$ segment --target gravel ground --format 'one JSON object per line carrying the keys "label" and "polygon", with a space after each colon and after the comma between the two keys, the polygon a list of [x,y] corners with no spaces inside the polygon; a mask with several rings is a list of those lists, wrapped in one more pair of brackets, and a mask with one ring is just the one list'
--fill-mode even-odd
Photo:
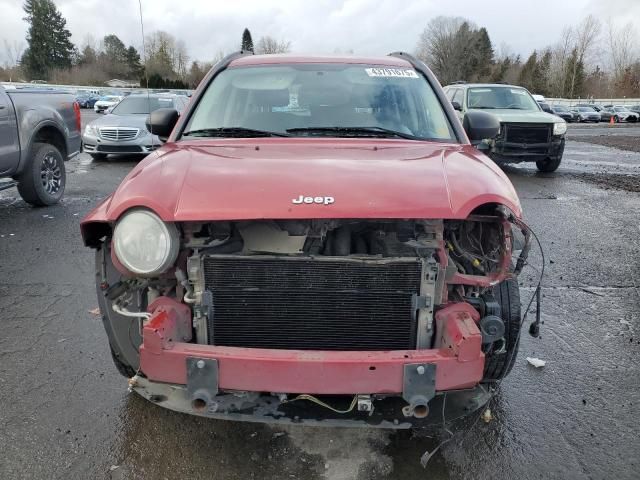
{"label": "gravel ground", "polygon": [[640,136],[636,135],[599,135],[597,136],[577,136],[572,140],[576,141],[595,144],[635,152],[640,152]]}
{"label": "gravel ground", "polygon": [[640,192],[640,177],[635,175],[613,174],[602,175],[598,174],[585,173],[581,174],[577,174],[577,178],[583,181],[594,184],[605,190],[622,190],[630,192]]}

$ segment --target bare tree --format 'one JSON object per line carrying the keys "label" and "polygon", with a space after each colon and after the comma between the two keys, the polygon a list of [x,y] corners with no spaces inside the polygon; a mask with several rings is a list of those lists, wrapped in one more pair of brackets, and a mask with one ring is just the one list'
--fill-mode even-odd
{"label": "bare tree", "polygon": [[463,17],[452,17],[438,16],[430,21],[425,29],[420,36],[416,54],[421,60],[425,61],[438,77],[443,84],[456,80],[460,80],[460,78],[456,78],[458,67],[453,60],[457,46],[455,41],[456,35],[465,21]]}
{"label": "bare tree", "polygon": [[278,40],[270,36],[262,36],[258,41],[255,48],[255,54],[276,54],[287,53],[290,51],[291,43],[290,41],[282,40]]}
{"label": "bare tree", "polygon": [[564,96],[566,93],[566,76],[568,60],[571,54],[572,48],[574,44],[574,33],[572,27],[565,27],[562,31],[560,40],[551,48],[552,52],[551,62],[549,72],[549,81],[552,94],[558,96]]}
{"label": "bare tree", "polygon": [[634,37],[636,39],[636,32],[633,24],[630,22],[623,27],[616,26],[610,17],[607,22],[607,39],[611,68],[615,79],[618,80],[624,75],[626,70],[634,63],[635,53]]}
{"label": "bare tree", "polygon": [[175,42],[173,54],[173,61],[174,69],[180,78],[184,80],[187,74],[187,69],[189,58],[187,51],[186,46],[183,40],[179,40]]}
{"label": "bare tree", "polygon": [[571,71],[569,94],[572,99],[574,95],[576,81],[579,65],[587,62],[590,54],[600,35],[601,29],[600,21],[590,14],[577,26],[574,32],[575,45],[574,46],[576,53],[575,61],[570,65]]}

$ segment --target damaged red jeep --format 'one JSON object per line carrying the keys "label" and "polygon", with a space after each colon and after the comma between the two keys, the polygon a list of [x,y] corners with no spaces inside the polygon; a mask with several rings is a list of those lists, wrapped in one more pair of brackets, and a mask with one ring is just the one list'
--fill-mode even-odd
{"label": "damaged red jeep", "polygon": [[[167,141],[132,170],[115,192],[81,222],[84,243],[96,250],[96,278],[99,302],[114,362],[134,392],[163,407],[202,416],[252,421],[355,425],[406,428],[442,420],[440,408],[450,419],[478,409],[488,398],[491,383],[508,375],[516,356],[521,322],[517,275],[524,264],[530,240],[516,192],[504,173],[480,151],[483,140],[498,134],[498,120],[485,112],[469,112],[461,124],[430,69],[410,55],[399,53],[379,58],[337,57],[257,56],[238,53],[225,58],[208,73],[183,114],[165,108],[151,113],[146,127]],[[514,232],[524,232],[525,245],[514,259]]]}

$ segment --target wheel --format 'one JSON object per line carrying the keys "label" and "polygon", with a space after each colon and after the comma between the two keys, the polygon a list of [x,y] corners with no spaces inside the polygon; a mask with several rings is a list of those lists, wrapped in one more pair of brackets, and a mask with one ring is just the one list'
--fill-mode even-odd
{"label": "wheel", "polygon": [[484,369],[483,382],[491,382],[496,381],[507,376],[511,370],[515,362],[517,356],[519,344],[521,323],[521,311],[519,287],[516,279],[507,279],[494,287],[493,291],[496,301],[501,305],[501,316],[505,326],[505,337],[504,347],[497,352],[490,353],[486,356]]}
{"label": "wheel", "polygon": [[94,161],[101,161],[106,159],[107,157],[107,155],[102,153],[91,153],[90,155]]}
{"label": "wheel", "polygon": [[615,116],[614,117],[614,123],[620,123],[620,119],[617,115]]}
{"label": "wheel", "polygon": [[549,173],[556,171],[559,167],[561,162],[562,157],[558,157],[556,158],[548,158],[541,160],[536,161],[536,165],[539,171]]}
{"label": "wheel", "polygon": [[110,350],[113,362],[117,369],[119,373],[127,378],[133,377],[137,372],[130,366],[122,361],[117,355],[114,350],[110,344]]}
{"label": "wheel", "polygon": [[48,206],[58,203],[62,197],[66,186],[66,174],[63,155],[55,146],[36,142],[33,146],[33,153],[24,171],[18,178],[18,192],[25,201],[35,206]]}

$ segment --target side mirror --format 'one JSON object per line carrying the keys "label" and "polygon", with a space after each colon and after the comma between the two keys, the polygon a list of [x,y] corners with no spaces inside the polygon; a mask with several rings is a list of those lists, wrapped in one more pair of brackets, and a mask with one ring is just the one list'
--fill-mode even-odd
{"label": "side mirror", "polygon": [[456,101],[452,101],[451,104],[454,109],[454,110],[458,111],[462,111],[462,107],[460,103]]}
{"label": "side mirror", "polygon": [[500,123],[497,117],[487,112],[479,111],[471,111],[466,113],[463,119],[463,127],[469,138],[474,145],[479,143],[486,139],[492,139],[498,135],[500,130]]}
{"label": "side mirror", "polygon": [[160,108],[150,113],[145,123],[147,130],[163,139],[169,137],[179,118],[179,113],[174,108]]}

